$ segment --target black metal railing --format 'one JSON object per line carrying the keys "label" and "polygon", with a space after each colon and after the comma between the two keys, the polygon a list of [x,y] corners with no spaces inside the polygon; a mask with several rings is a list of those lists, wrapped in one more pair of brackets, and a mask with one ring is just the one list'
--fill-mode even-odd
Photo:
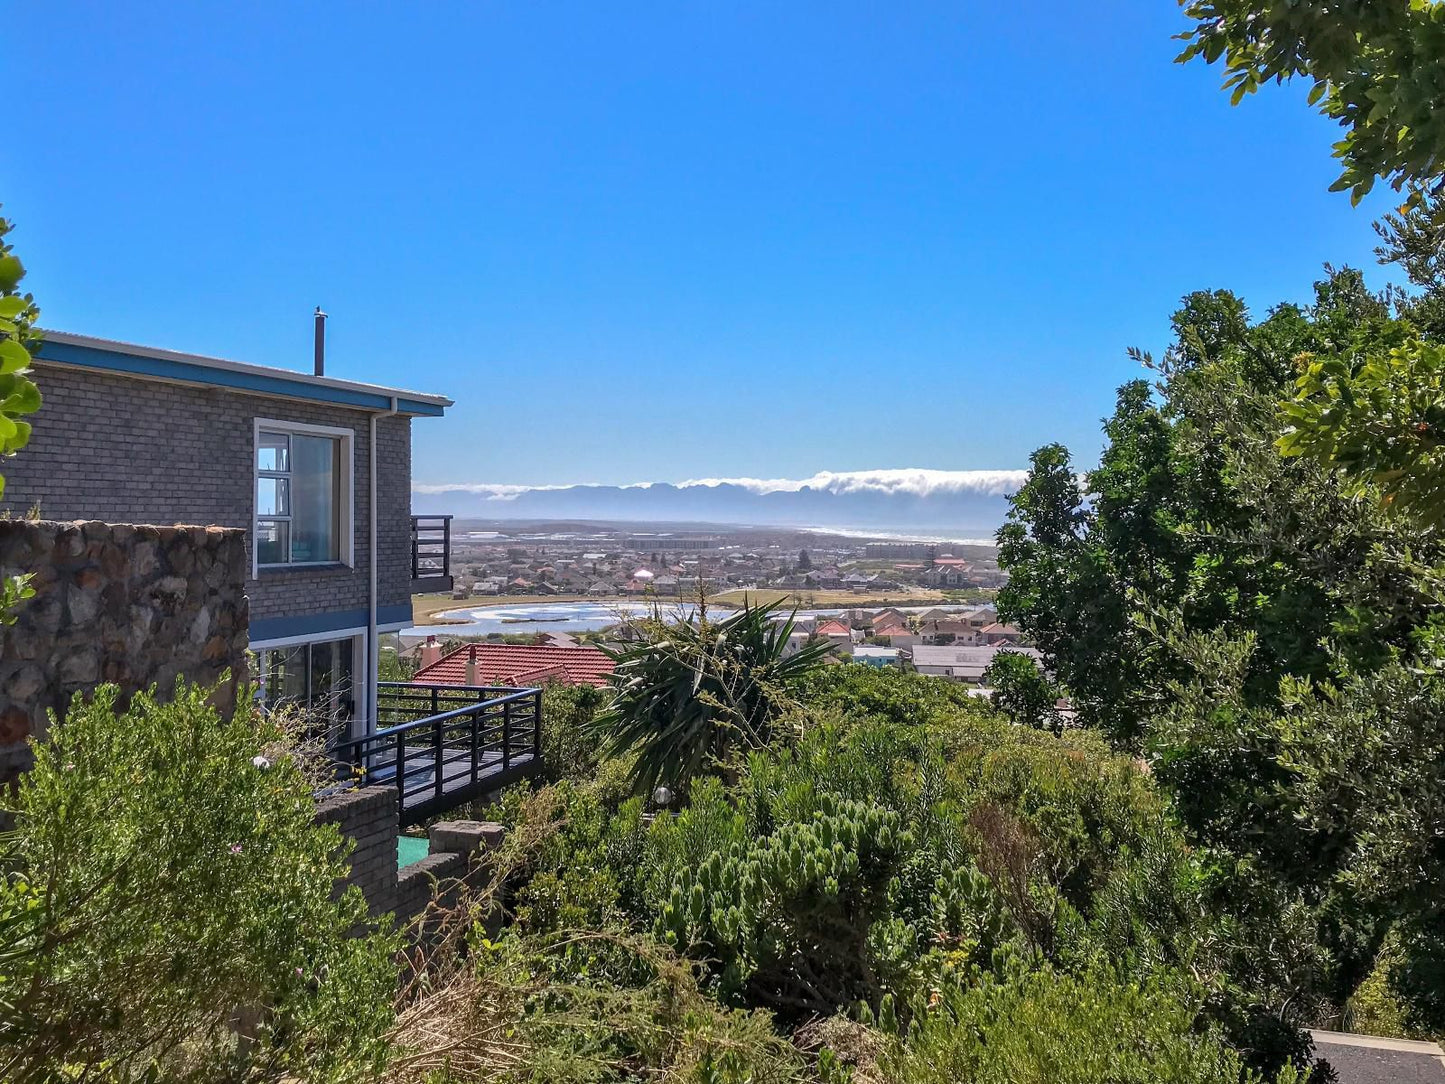
{"label": "black metal railing", "polygon": [[339,766],[352,778],[366,785],[390,784],[397,788],[401,825],[416,823],[540,771],[542,707],[540,689],[382,682],[378,684],[378,720],[384,726],[369,735],[336,743],[333,755]]}
{"label": "black metal railing", "polygon": [[414,514],[411,518],[411,576],[413,593],[421,591],[452,590],[452,581],[450,570],[450,536],[452,515],[418,516]]}

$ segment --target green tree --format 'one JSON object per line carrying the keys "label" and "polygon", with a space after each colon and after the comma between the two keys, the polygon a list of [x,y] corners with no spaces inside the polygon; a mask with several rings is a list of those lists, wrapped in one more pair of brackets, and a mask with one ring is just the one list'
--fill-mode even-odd
{"label": "green tree", "polygon": [[[1428,639],[1438,611],[1438,571],[1445,563],[1438,534],[1359,498],[1359,484],[1314,457],[1279,455],[1275,446],[1292,422],[1284,406],[1301,355],[1369,359],[1407,347],[1418,335],[1413,321],[1351,271],[1336,271],[1317,285],[1314,305],[1280,305],[1256,322],[1237,298],[1221,293],[1191,295],[1173,319],[1178,339],[1158,362],[1141,354],[1159,379],[1122,388],[1100,465],[1071,493],[1071,467],[1062,448],[1043,448],[1000,536],[1000,562],[1012,577],[999,596],[1000,608],[1037,642],[1087,724],[1102,726],[1119,746],[1147,754],[1195,842],[1213,855],[1217,906],[1240,917],[1235,938],[1253,949],[1232,966],[1272,1013],[1295,1025],[1344,1002],[1367,974],[1389,925],[1407,913],[1428,929],[1433,921],[1420,893],[1436,876],[1429,862],[1386,881],[1367,874],[1390,848],[1357,811],[1399,786],[1373,764],[1348,773],[1327,755],[1366,727],[1403,749],[1420,730],[1405,700],[1391,707],[1349,691],[1395,664],[1429,674],[1434,666]],[[1353,795],[1330,816],[1315,815],[1314,778]],[[1416,771],[1409,789],[1422,803],[1443,784],[1428,771]],[[1294,721],[1309,715],[1321,740],[1302,744]],[[1283,927],[1296,931],[1289,953],[1279,952]],[[1418,938],[1409,951],[1416,962],[1426,958]],[[1341,696],[1349,710],[1323,710]]]}
{"label": "green tree", "polygon": [[1199,57],[1209,64],[1223,59],[1227,76],[1224,84],[1235,104],[1264,84],[1302,78],[1311,84],[1308,101],[1345,130],[1333,153],[1345,166],[1331,190],[1349,190],[1357,203],[1381,177],[1398,190],[1437,191],[1445,168],[1445,4],[1437,0],[1374,0],[1346,3],[1299,0],[1287,3],[1263,3],[1259,0],[1180,0],[1194,26],[1180,37],[1188,43],[1177,59],[1183,63]]}
{"label": "green tree", "polygon": [[[13,228],[12,223],[0,216],[0,456],[11,456],[28,442],[31,427],[23,418],[39,409],[41,402],[39,390],[30,378],[32,354],[39,341],[39,336],[33,327],[40,313],[32,295],[19,290],[26,271],[6,238]],[[0,473],[0,496],[4,490],[4,476]]]}
{"label": "green tree", "polygon": [[1377,229],[1384,243],[1377,251],[1383,262],[1400,265],[1419,293],[1396,292],[1393,299],[1410,330],[1373,350],[1341,348],[1339,344],[1323,344],[1323,349],[1304,353],[1297,359],[1300,372],[1284,408],[1288,423],[1277,443],[1284,455],[1311,457],[1328,466],[1342,468],[1354,481],[1354,491],[1434,527],[1445,521],[1445,326],[1445,198],[1436,196],[1404,214],[1387,216]]}
{"label": "green tree", "polygon": [[141,693],[122,711],[115,686],[101,686],[89,703],[76,696],[64,724],[35,749],[35,766],[21,778],[14,811],[16,829],[0,857],[0,1075],[15,1082],[93,1079],[120,1081],[329,1079],[374,1073],[381,1063],[397,974],[392,936],[353,934],[367,922],[366,905],[355,888],[334,898],[334,882],[347,869],[336,829],[314,824],[315,803],[304,773],[283,746],[281,732],[246,706],[226,718],[208,703],[208,690],[178,686],[170,704]]}
{"label": "green tree", "polygon": [[800,550],[797,562],[797,570],[801,572],[807,572],[813,570],[813,564],[807,550]]}
{"label": "green tree", "polygon": [[1064,721],[1057,707],[1061,692],[1030,656],[1015,651],[1000,651],[982,675],[982,685],[993,690],[992,704],[1017,724],[1062,734]]}
{"label": "green tree", "polygon": [[[38,388],[30,378],[32,354],[40,340],[34,328],[40,312],[31,294],[20,292],[20,284],[25,275],[25,269],[6,237],[14,227],[9,221],[0,216],[0,458],[13,455],[28,442],[32,427],[23,418],[39,409],[41,398]],[[14,607],[33,594],[28,576],[12,576],[0,581],[0,624],[12,623]],[[0,472],[0,497],[4,493],[5,477]]]}

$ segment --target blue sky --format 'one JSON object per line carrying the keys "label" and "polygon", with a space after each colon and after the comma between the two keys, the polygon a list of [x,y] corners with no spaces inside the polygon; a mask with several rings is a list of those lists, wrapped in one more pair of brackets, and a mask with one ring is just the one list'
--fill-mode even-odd
{"label": "blue sky", "polygon": [[1168,1],[1097,4],[518,3],[157,5],[16,4],[6,12],[7,151],[0,158],[0,197],[48,327],[268,364],[308,368],[313,305],[331,313],[327,369],[334,375],[446,393],[458,401],[447,419],[414,426],[414,477],[419,483],[618,483],[710,477],[791,478],[873,468],[996,469],[1022,467],[1034,446],[1060,439],[1092,463],[1116,384],[1137,374],[1125,347],[1163,348],[1175,301],[1192,288],[1232,287],[1257,307],[1306,295],[1323,262],[1373,264],[1371,222],[1390,202],[1378,194],[1358,208],[1332,193],[1334,127],[1305,109],[1302,88],[1271,89],[1231,110],[1214,69],[1172,64],[1183,19]]}

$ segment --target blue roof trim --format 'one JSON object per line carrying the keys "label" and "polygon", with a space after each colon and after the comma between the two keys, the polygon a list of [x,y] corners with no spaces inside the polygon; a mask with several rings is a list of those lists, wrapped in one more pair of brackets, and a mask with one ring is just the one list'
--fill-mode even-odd
{"label": "blue roof trim", "polygon": [[[321,636],[333,632],[364,627],[368,624],[369,612],[366,608],[317,614],[271,618],[251,621],[248,632],[249,640],[253,643],[300,636]],[[412,624],[412,605],[408,602],[403,604],[378,606],[378,625]]]}
{"label": "blue roof trim", "polygon": [[[287,398],[323,402],[377,411],[390,410],[391,398],[387,395],[290,379],[281,370],[275,375],[205,366],[174,359],[164,359],[47,340],[42,341],[36,356],[40,360],[87,368],[222,387]],[[397,407],[402,413],[424,416],[442,416],[445,408],[439,404],[398,397]]]}

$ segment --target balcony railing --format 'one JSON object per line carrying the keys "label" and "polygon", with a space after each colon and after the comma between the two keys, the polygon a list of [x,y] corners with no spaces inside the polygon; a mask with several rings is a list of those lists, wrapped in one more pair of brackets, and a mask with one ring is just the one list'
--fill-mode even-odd
{"label": "balcony railing", "polygon": [[451,515],[419,516],[413,515],[411,521],[411,592],[416,593],[450,591],[454,585],[450,572],[450,549]]}
{"label": "balcony railing", "polygon": [[333,757],[352,779],[365,785],[390,784],[397,788],[402,827],[447,811],[540,771],[542,704],[539,689],[382,682],[378,684],[378,717],[384,728],[363,737],[341,741],[334,746]]}

